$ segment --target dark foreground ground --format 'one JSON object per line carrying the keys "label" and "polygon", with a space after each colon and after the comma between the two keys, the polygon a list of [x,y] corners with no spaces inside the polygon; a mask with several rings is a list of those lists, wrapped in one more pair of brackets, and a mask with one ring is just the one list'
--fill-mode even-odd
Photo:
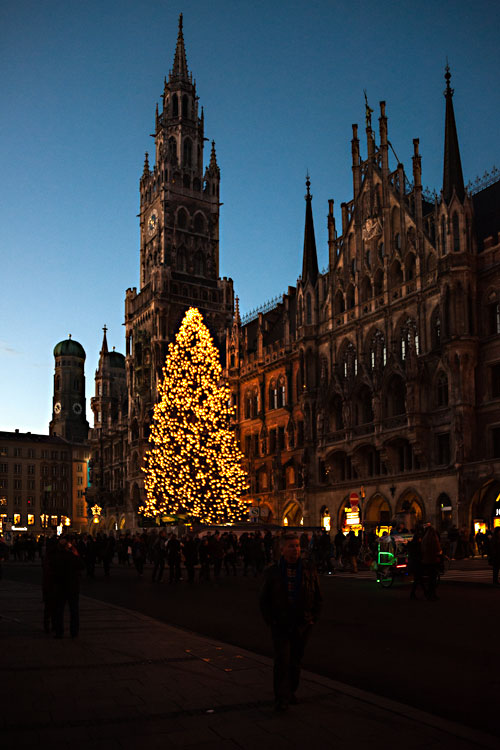
{"label": "dark foreground ground", "polygon": [[[497,715],[500,696],[500,642],[497,634],[500,624],[500,590],[485,584],[442,581],[439,591],[439,602],[410,601],[408,586],[400,585],[388,590],[381,589],[370,579],[322,577],[324,604],[321,620],[312,635],[305,657],[305,667],[313,672],[494,734],[500,734]],[[173,586],[167,583],[153,584],[150,579],[151,570],[146,568],[143,578],[138,578],[134,570],[115,566],[107,580],[98,567],[95,580],[82,578],[82,595],[126,607],[154,618],[267,656],[271,655],[269,635],[260,618],[257,603],[260,579],[252,577],[223,577],[217,582],[188,585],[185,580]],[[4,566],[5,579],[36,583],[41,579],[39,565],[11,563]]]}

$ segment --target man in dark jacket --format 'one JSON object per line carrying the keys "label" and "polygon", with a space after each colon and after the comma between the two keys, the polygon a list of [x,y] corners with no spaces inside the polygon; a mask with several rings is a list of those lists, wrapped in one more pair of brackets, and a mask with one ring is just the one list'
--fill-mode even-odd
{"label": "man in dark jacket", "polygon": [[299,538],[297,534],[290,532],[282,536],[281,547],[282,554],[279,562],[268,567],[265,572],[265,577],[260,597],[260,608],[265,621],[271,628],[274,650],[274,689],[277,711],[287,710],[289,703],[297,703],[295,694],[299,683],[301,663],[307,639],[312,626],[318,618],[322,601],[317,574],[311,563],[301,560]]}
{"label": "man in dark jacket", "polygon": [[70,633],[72,637],[77,637],[79,630],[79,598],[80,572],[84,566],[73,540],[62,536],[49,556],[48,562],[50,582],[52,589],[53,623],[56,638],[62,638],[64,631],[64,609],[67,601],[70,615]]}

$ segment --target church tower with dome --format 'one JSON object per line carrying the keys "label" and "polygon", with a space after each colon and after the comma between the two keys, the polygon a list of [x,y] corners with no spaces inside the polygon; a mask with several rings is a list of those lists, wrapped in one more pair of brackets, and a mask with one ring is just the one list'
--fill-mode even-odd
{"label": "church tower with dome", "polygon": [[86,416],[84,364],[85,364],[86,354],[80,343],[72,339],[70,334],[68,339],[59,342],[55,347],[53,352],[55,360],[52,417],[49,427],[49,434],[58,436],[74,443],[84,443],[88,437],[89,426]]}

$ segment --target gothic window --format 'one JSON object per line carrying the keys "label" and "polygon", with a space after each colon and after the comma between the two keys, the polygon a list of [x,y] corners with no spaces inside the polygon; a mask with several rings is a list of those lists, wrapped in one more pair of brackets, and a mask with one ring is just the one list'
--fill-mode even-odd
{"label": "gothic window", "polygon": [[395,287],[400,286],[403,281],[403,274],[400,262],[396,259],[391,266],[390,273],[390,277],[391,287]]}
{"label": "gothic window", "polygon": [[195,255],[194,264],[194,274],[197,276],[205,276],[205,260],[202,252],[200,251]]}
{"label": "gothic window", "polygon": [[439,349],[441,345],[441,320],[440,316],[439,307],[436,307],[432,314],[431,319],[431,341],[433,349]]}
{"label": "gothic window", "polygon": [[172,116],[174,117],[178,117],[179,111],[179,107],[178,98],[177,94],[174,94],[172,98]]}
{"label": "gothic window", "polygon": [[395,235],[394,240],[394,245],[396,250],[401,250],[401,235],[398,231]]}
{"label": "gothic window", "polygon": [[285,406],[286,402],[286,391],[285,380],[282,376],[278,382],[278,393],[277,402],[278,408]]}
{"label": "gothic window", "polygon": [[183,187],[187,189],[189,189],[191,184],[190,177],[187,173],[183,177]]}
{"label": "gothic window", "polygon": [[179,228],[184,229],[186,228],[188,220],[188,215],[186,210],[182,208],[180,208],[177,214],[177,224]]}
{"label": "gothic window", "polygon": [[312,307],[311,294],[308,292],[306,296],[306,324],[311,326],[312,322]]}
{"label": "gothic window", "polygon": [[495,302],[488,306],[489,328],[489,335],[493,335],[500,334],[500,302]]}
{"label": "gothic window", "polygon": [[188,99],[186,95],[183,95],[182,100],[182,117],[188,117]]}
{"label": "gothic window", "polygon": [[177,270],[181,272],[186,272],[187,261],[186,256],[186,252],[184,247],[180,247],[177,252]]}
{"label": "gothic window", "polygon": [[441,217],[440,229],[441,241],[441,251],[443,255],[446,254],[446,220],[444,215],[442,216]]}
{"label": "gothic window", "polygon": [[372,287],[370,279],[367,275],[363,280],[361,287],[361,298],[363,302],[368,301],[372,296]]}
{"label": "gothic window", "polygon": [[258,416],[259,411],[258,394],[258,390],[256,389],[255,388],[252,394],[252,413],[254,417]]}
{"label": "gothic window", "polygon": [[247,392],[245,396],[245,402],[244,400],[245,406],[244,412],[245,414],[245,418],[249,419],[251,415],[252,401],[251,393]]}
{"label": "gothic window", "polygon": [[386,404],[387,402],[386,412],[388,417],[398,416],[404,414],[406,410],[405,403],[405,385],[403,379],[399,376],[394,376],[389,382],[387,387]]}
{"label": "gothic window", "polygon": [[344,295],[341,290],[338,290],[335,295],[334,306],[334,311],[336,315],[344,313],[345,309]]}
{"label": "gothic window", "polygon": [[373,336],[370,345],[370,365],[372,370],[376,368],[382,368],[386,366],[387,360],[387,351],[384,334],[378,329]]}
{"label": "gothic window", "polygon": [[448,380],[447,376],[444,372],[440,372],[438,376],[436,383],[436,394],[437,406],[439,407],[448,406]]}
{"label": "gothic window", "polygon": [[459,224],[459,220],[457,212],[454,212],[452,219],[453,243],[453,252],[460,252],[460,247]]}
{"label": "gothic window", "polygon": [[275,381],[271,381],[269,389],[269,409],[278,409],[278,388]]}
{"label": "gothic window", "polygon": [[347,291],[347,309],[349,310],[354,308],[355,302],[355,292],[354,287],[351,283]]}
{"label": "gothic window", "polygon": [[139,436],[139,428],[138,423],[136,419],[132,422],[131,431],[131,440],[134,441],[138,440]]}
{"label": "gothic window", "polygon": [[413,253],[411,253],[407,256],[405,265],[406,267],[406,281],[410,281],[414,279],[416,271],[416,266],[415,257]]}
{"label": "gothic window", "polygon": [[184,141],[183,150],[183,167],[192,167],[192,141],[187,137]]}
{"label": "gothic window", "polygon": [[380,261],[383,262],[384,256],[385,255],[384,244],[383,242],[380,242],[378,248],[378,253]]}
{"label": "gothic window", "polygon": [[374,295],[379,296],[383,293],[384,279],[384,272],[380,267],[375,274],[374,281]]}
{"label": "gothic window", "polygon": [[194,218],[194,231],[197,233],[201,234],[205,233],[205,221],[203,216],[201,213],[197,213]]}
{"label": "gothic window", "polygon": [[355,401],[355,421],[357,425],[365,424],[373,422],[374,415],[372,405],[372,396],[369,388],[365,385],[363,385],[358,392]]}
{"label": "gothic window", "polygon": [[371,254],[369,249],[367,249],[365,255],[365,262],[368,269],[372,268],[371,267]]}
{"label": "gothic window", "polygon": [[194,178],[193,183],[193,191],[200,192],[201,188],[201,183],[199,179],[200,178]]}

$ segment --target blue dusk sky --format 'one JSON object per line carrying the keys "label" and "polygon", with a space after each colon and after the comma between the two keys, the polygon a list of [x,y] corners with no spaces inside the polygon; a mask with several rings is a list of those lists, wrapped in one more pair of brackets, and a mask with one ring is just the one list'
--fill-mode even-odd
{"label": "blue dusk sky", "polygon": [[386,99],[390,141],[411,179],[412,138],[420,138],[424,185],[440,190],[442,179],[444,116],[444,65],[448,56],[455,90],[454,104],[466,183],[500,163],[499,121],[500,3],[496,0],[401,0],[397,3],[387,0],[274,0],[183,0],[3,0],[0,7],[1,125],[0,243],[1,257],[0,429],[47,433],[52,408],[53,346],[70,334],[86,348],[87,417],[104,324],[108,325],[108,344],[124,352],[124,299],[126,288],[139,285],[139,182],[146,150],[153,152],[154,111],[173,61],[179,12],[183,13],[187,57],[205,113],[206,137],[215,139],[221,177],[220,274],[232,277],[243,313],[284,292],[300,275],[305,205],[305,174],[309,169],[320,268],[327,265],[326,219],[329,198],[334,198],[337,228],[340,224],[340,203],[352,199],[350,143],[353,122],[364,132],[364,88],[378,127],[379,100]]}

